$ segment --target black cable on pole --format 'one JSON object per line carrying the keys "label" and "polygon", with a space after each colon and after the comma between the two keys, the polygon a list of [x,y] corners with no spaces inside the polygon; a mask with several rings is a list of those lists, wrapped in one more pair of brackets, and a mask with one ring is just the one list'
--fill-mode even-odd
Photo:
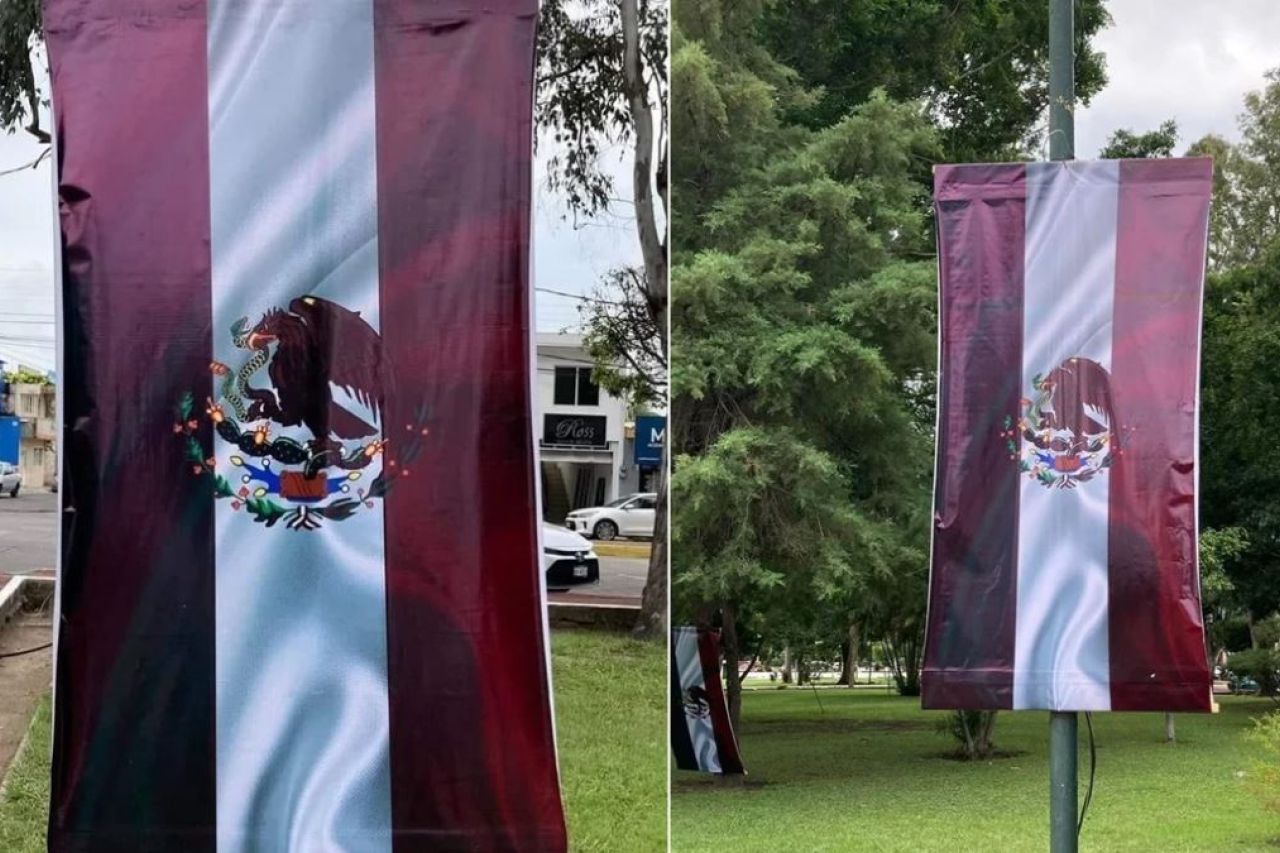
{"label": "black cable on pole", "polygon": [[1087,790],[1080,812],[1077,829],[1077,838],[1079,838],[1083,825],[1093,794],[1096,766],[1096,749],[1091,712],[1085,712],[1085,716],[1089,738],[1090,765],[1089,780]]}

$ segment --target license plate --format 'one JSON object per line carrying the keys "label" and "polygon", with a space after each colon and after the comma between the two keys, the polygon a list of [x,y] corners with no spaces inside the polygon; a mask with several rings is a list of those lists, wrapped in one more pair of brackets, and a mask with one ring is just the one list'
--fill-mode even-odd
{"label": "license plate", "polygon": [[588,570],[589,568],[587,564],[576,564],[573,569],[573,576],[576,578],[584,578],[588,577]]}

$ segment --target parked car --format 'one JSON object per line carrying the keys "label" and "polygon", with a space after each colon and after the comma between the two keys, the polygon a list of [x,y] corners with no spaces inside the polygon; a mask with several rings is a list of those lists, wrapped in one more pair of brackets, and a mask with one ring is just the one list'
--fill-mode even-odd
{"label": "parked car", "polygon": [[6,462],[0,462],[0,493],[6,493],[11,497],[15,498],[18,496],[22,481],[21,473],[17,466]]}
{"label": "parked car", "polygon": [[606,541],[622,536],[633,537],[653,537],[655,521],[656,493],[639,493],[622,497],[603,506],[574,510],[567,515],[565,525],[568,529],[585,536]]}
{"label": "parked car", "polygon": [[543,524],[543,563],[547,589],[564,589],[574,586],[599,582],[599,560],[590,543],[583,537],[556,525]]}

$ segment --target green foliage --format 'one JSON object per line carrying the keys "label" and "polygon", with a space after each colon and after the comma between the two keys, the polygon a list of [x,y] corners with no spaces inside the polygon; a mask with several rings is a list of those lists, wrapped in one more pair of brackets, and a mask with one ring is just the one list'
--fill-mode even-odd
{"label": "green foliage", "polygon": [[1206,529],[1200,533],[1200,565],[1202,601],[1207,609],[1228,603],[1234,588],[1227,570],[1228,565],[1247,551],[1249,543],[1246,531],[1239,527],[1228,527],[1223,529]]}
{"label": "green foliage", "polygon": [[1244,102],[1244,111],[1239,118],[1241,141],[1235,146],[1219,136],[1211,134],[1197,141],[1186,151],[1189,156],[1212,156],[1215,161],[1214,201],[1211,215],[1209,260],[1212,268],[1222,270],[1264,261],[1269,248],[1280,235],[1280,67],[1266,73],[1267,84],[1260,90],[1248,93]]}
{"label": "green foliage", "polygon": [[680,568],[674,579],[676,613],[686,613],[703,602],[738,601],[767,593],[778,604],[787,598],[786,580],[794,574],[811,578],[815,586],[829,589],[855,578],[855,549],[860,560],[876,561],[879,543],[868,536],[868,524],[847,502],[847,485],[834,460],[784,431],[745,426],[722,434],[706,454],[678,458],[672,481],[673,502],[680,507],[673,526],[672,553]]}
{"label": "green foliage", "polygon": [[270,497],[255,497],[249,496],[244,501],[244,507],[253,517],[254,522],[264,523],[266,527],[271,527],[289,512],[286,508],[276,503]]}
{"label": "green foliage", "polygon": [[958,744],[957,755],[964,760],[983,760],[989,758],[996,750],[992,735],[998,711],[970,711],[958,710],[948,714],[937,722],[940,732],[951,736]]}
{"label": "green foliage", "polygon": [[214,473],[214,499],[229,498],[234,496],[234,492],[229,481],[223,475]]}
{"label": "green foliage", "polygon": [[38,110],[41,100],[36,85],[31,55],[32,48],[42,37],[40,0],[4,0],[0,5],[0,127],[10,134],[20,127],[27,129],[43,141],[49,141],[48,133],[39,126]]}
{"label": "green foliage", "polygon": [[[613,181],[599,161],[613,146],[631,141],[634,132],[623,85],[623,43],[619,3],[614,0],[546,0],[541,4],[537,45],[538,56],[536,122],[544,141],[552,145],[545,161],[550,188],[561,194],[573,214],[591,217],[606,209],[614,192]],[[658,102],[665,104],[668,31],[668,6],[663,0],[642,0],[639,4],[641,53],[645,76],[662,95]],[[665,175],[659,175],[659,185],[665,184]]]}
{"label": "green foliage", "polygon": [[1257,749],[1249,786],[1267,811],[1280,812],[1280,712],[1273,712],[1253,721],[1253,728],[1246,732],[1245,739]]}
{"label": "green foliage", "polygon": [[32,384],[44,386],[53,384],[47,374],[42,373],[28,368],[21,368],[17,370],[8,371],[3,374],[4,381],[9,384]]}
{"label": "green foliage", "polygon": [[583,319],[583,344],[594,362],[593,379],[608,392],[627,401],[633,409],[649,405],[665,407],[668,369],[663,330],[657,324],[658,313],[651,310],[642,268],[627,267],[611,271],[594,297],[583,303],[578,309]]}
{"label": "green foliage", "polygon": [[[791,113],[810,126],[821,127],[835,123],[879,88],[898,101],[925,101],[930,116],[938,128],[944,159],[952,163],[1014,158],[1039,146],[1048,102],[1048,3],[1011,0],[779,0],[768,5],[760,27],[763,40],[778,60],[793,69],[814,93],[812,101]],[[1078,0],[1075,4],[1076,52],[1075,78],[1078,100],[1085,105],[1106,83],[1103,58],[1089,43],[1109,21],[1103,0]]]}
{"label": "green foliage", "polygon": [[1268,450],[1275,447],[1275,429],[1260,407],[1263,401],[1280,398],[1280,253],[1280,245],[1266,253],[1258,263],[1209,277],[1205,299],[1201,431],[1201,523],[1209,531],[1220,531],[1207,537],[1206,578],[1219,582],[1211,573],[1219,569],[1232,588],[1229,594],[1210,602],[1239,609],[1260,619],[1276,610],[1280,597],[1280,575],[1273,570],[1280,561],[1280,456]]}
{"label": "green foliage", "polygon": [[177,421],[184,423],[190,419],[194,409],[194,398],[191,392],[184,392],[180,397],[176,407]]}
{"label": "green foliage", "polygon": [[1105,159],[1138,159],[1171,157],[1178,137],[1177,125],[1175,120],[1166,120],[1155,130],[1139,134],[1127,129],[1120,129],[1114,132],[1099,153],[1099,157]]}
{"label": "green foliage", "polygon": [[1275,698],[1280,690],[1280,652],[1272,648],[1259,648],[1240,651],[1229,656],[1228,667],[1236,676],[1252,678],[1258,685],[1260,695]]}
{"label": "green foliage", "polygon": [[934,384],[936,287],[924,176],[942,151],[921,103],[897,103],[876,87],[825,126],[804,120],[821,95],[769,52],[766,4],[688,0],[675,7],[673,123],[683,151],[674,163],[672,438],[676,446],[673,575],[677,613],[732,605],[747,644],[766,637],[772,649],[789,644],[801,659],[823,647],[834,658],[852,620],[863,621],[894,650],[904,690],[918,689],[919,630],[922,626]]}

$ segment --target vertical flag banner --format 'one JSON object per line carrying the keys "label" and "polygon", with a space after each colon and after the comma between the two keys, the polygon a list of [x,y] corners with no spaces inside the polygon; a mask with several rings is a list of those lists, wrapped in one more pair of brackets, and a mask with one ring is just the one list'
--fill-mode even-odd
{"label": "vertical flag banner", "polygon": [[940,360],[933,540],[923,690],[925,708],[1208,711],[1211,699],[1201,612],[1197,556],[1198,399],[1200,328],[1212,167],[1208,158],[949,166],[934,170],[940,277]]}
{"label": "vertical flag banner", "polygon": [[678,769],[724,774],[745,774],[732,728],[720,675],[721,653],[718,632],[692,627],[672,628],[670,669],[672,705],[671,736],[676,765]]}
{"label": "vertical flag banner", "polygon": [[50,850],[320,851],[564,850],[565,834],[558,783],[538,536],[531,402],[529,237],[535,0],[418,3],[411,0],[45,0],[56,121],[62,251],[64,459]]}

